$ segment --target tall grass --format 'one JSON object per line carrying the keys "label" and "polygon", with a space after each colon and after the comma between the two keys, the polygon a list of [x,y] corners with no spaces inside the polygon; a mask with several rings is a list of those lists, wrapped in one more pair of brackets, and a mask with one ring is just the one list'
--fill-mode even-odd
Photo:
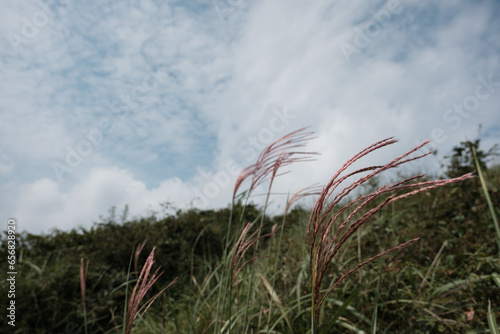
{"label": "tall grass", "polygon": [[[243,170],[239,175],[235,183],[232,200],[232,207],[230,220],[228,226],[225,249],[222,259],[225,270],[222,274],[218,297],[216,323],[214,327],[214,333],[218,332],[220,315],[223,316],[226,309],[226,302],[229,296],[228,316],[229,332],[232,328],[232,289],[231,287],[235,279],[225,272],[234,272],[234,264],[241,261],[241,256],[244,255],[250,246],[255,246],[254,249],[257,249],[261,238],[261,231],[269,200],[273,183],[276,177],[277,177],[287,172],[280,172],[280,169],[300,161],[310,161],[315,152],[305,152],[300,150],[312,137],[312,132],[308,132],[306,128],[301,128],[282,137],[264,148],[260,154],[256,162]],[[242,220],[246,204],[252,195],[253,191],[266,181],[268,183],[266,197],[262,212],[259,226],[252,236],[252,243],[245,243],[244,252],[237,247],[248,231],[252,224],[246,224]],[[245,228],[238,227],[235,234],[240,236],[236,243],[235,250],[232,256],[228,253],[229,246],[235,242],[231,239],[232,219],[232,214],[235,203],[238,197],[238,192],[243,183],[249,180],[250,182],[248,189],[243,193],[245,204],[241,212],[239,224],[241,225],[245,224]],[[252,265],[249,284],[249,290],[247,294],[247,305],[244,316],[242,331],[247,331],[248,327],[248,313],[253,291],[254,277],[254,267]],[[253,257],[255,260],[255,250]],[[221,308],[218,307],[222,304]]]}
{"label": "tall grass", "polygon": [[[128,334],[132,333],[134,321],[137,317],[141,318],[158,297],[176,282],[178,277],[173,280],[165,287],[153,296],[141,306],[141,302],[157,280],[159,279],[163,272],[159,273],[159,268],[157,268],[155,272],[150,275],[151,269],[154,263],[154,252],[155,248],[154,247],[145,262],[128,301],[126,299],[124,315],[123,333]],[[80,283],[81,295],[84,318],[84,323],[85,333],[87,333],[86,289],[86,281],[88,272],[89,260],[84,267],[84,260],[82,257],[80,265]],[[145,245],[146,241],[145,241],[139,245],[134,253],[134,263],[137,273],[137,263],[140,254]],[[127,276],[126,286],[128,291],[130,269],[129,265],[129,272]],[[126,298],[128,297],[126,293]]]}
{"label": "tall grass", "polygon": [[[332,291],[347,278],[362,267],[385,255],[408,246],[416,242],[420,238],[415,238],[390,249],[386,250],[359,263],[342,276],[323,293],[322,284],[329,265],[350,237],[357,231],[372,217],[384,207],[401,199],[432,189],[471,178],[471,173],[454,179],[415,182],[425,176],[419,175],[404,179],[389,186],[385,184],[371,193],[359,196],[338,209],[335,208],[340,202],[348,197],[353,191],[381,173],[385,171],[428,155],[428,153],[413,157],[409,156],[430,142],[425,142],[390,162],[380,166],[370,166],[359,169],[341,176],[352,164],[371,152],[396,142],[393,138],[387,138],[366,148],[354,156],[341,167],[324,188],[317,201],[311,213],[307,234],[307,238],[310,251],[311,284],[313,293],[312,298],[311,323],[313,333],[319,322],[321,306]],[[345,187],[336,194],[333,194],[341,184],[350,177],[358,175],[363,173],[367,173]],[[380,197],[389,193],[382,202],[371,209],[364,211],[366,207]],[[341,217],[347,210],[351,210],[348,216],[338,224]]]}
{"label": "tall grass", "polygon": [[[342,175],[352,164],[368,154],[396,142],[393,138],[387,138],[368,147],[357,154],[343,165],[322,190],[311,213],[307,230],[307,242],[309,249],[309,266],[311,277],[311,332],[314,333],[319,324],[321,308],[331,293],[347,278],[362,267],[391,252],[405,248],[418,241],[418,237],[381,252],[355,265],[324,291],[323,284],[329,265],[352,235],[356,232],[377,213],[389,204],[432,189],[471,178],[471,173],[451,179],[428,181],[421,181],[425,174],[407,178],[390,185],[385,185],[368,194],[360,195],[340,208],[336,208],[342,201],[346,201],[353,192],[383,172],[424,157],[432,152],[413,156],[411,155],[429,143],[429,140],[384,165],[365,167]],[[282,167],[300,161],[309,161],[315,152],[289,151],[305,144],[311,137],[312,133],[305,133],[305,128],[291,133],[281,138],[264,149],[256,163],[243,170],[236,182],[233,194],[233,206],[238,190],[245,180],[250,179],[250,185],[245,193],[247,201],[258,185],[268,181],[267,191],[260,224],[248,241],[244,241],[252,223],[244,225],[239,238],[235,243],[233,255],[222,257],[233,276],[225,279],[225,290],[219,290],[219,299],[223,298],[222,307],[216,318],[215,334],[219,332],[219,318],[227,314],[229,318],[225,327],[231,333],[233,317],[233,306],[232,285],[236,282],[235,278],[242,269],[241,263],[244,255],[251,246],[256,246],[253,257],[245,263],[254,263],[251,267],[243,322],[242,332],[248,332],[248,313],[255,301],[252,296],[254,286],[255,252],[257,248],[265,214],[275,177],[279,175],[278,170]],[[274,297],[274,286],[264,278],[262,282],[270,294],[266,327],[268,333],[271,325],[271,311],[273,303],[279,305],[278,299]],[[355,176],[360,177],[339,191],[339,187],[344,181]],[[226,248],[232,243],[228,229]],[[377,202],[379,198],[384,198],[371,209],[366,209],[372,204]],[[224,313],[227,299],[229,301],[228,313]],[[285,212],[290,208],[288,204]]]}
{"label": "tall grass", "polygon": [[80,265],[80,286],[81,296],[82,306],[84,318],[84,324],[85,334],[89,333],[88,332],[87,321],[86,298],[86,280],[88,273],[88,269],[89,263],[88,259],[85,266],[84,264],[84,260],[85,259],[81,258]]}
{"label": "tall grass", "polygon": [[157,280],[164,273],[158,273],[160,268],[157,268],[155,272],[150,276],[150,272],[154,262],[154,252],[155,248],[153,248],[146,261],[140,273],[127,305],[127,310],[125,318],[125,326],[124,333],[129,334],[131,333],[134,320],[139,316],[142,316],[156,299],[167,289],[176,282],[177,278],[172,281],[165,287],[152,297],[145,303],[141,307],[141,302]]}
{"label": "tall grass", "polygon": [[[189,323],[182,329],[195,333],[276,333],[278,328],[286,332],[318,333],[339,325],[353,332],[362,332],[355,323],[344,317],[345,312],[371,328],[372,333],[376,333],[382,307],[392,304],[393,300],[385,300],[381,291],[384,283],[380,275],[368,279],[376,284],[375,295],[376,302],[370,319],[352,305],[356,298],[362,298],[358,283],[347,279],[358,271],[360,283],[365,276],[359,270],[380,258],[413,245],[424,235],[406,235],[407,241],[395,232],[398,222],[394,213],[395,203],[434,189],[469,179],[472,173],[450,179],[428,180],[423,174],[404,178],[391,184],[372,187],[368,193],[359,191],[374,185],[376,178],[385,172],[426,156],[432,152],[416,154],[430,142],[425,142],[385,164],[368,166],[349,171],[352,165],[371,153],[396,143],[395,138],[388,138],[368,146],[346,162],[324,186],[304,188],[287,199],[281,224],[272,226],[266,225],[266,211],[273,192],[275,178],[286,173],[283,168],[298,162],[310,161],[317,153],[302,149],[314,136],[306,127],[288,134],[267,146],[258,157],[256,163],[244,169],[238,177],[233,190],[232,202],[227,229],[224,233],[221,259],[215,263],[207,261],[204,277],[196,277],[191,263],[192,295],[176,303],[186,308],[177,310]],[[141,306],[142,301],[160,276],[157,270],[151,274],[154,255],[154,248],[144,264],[126,306],[123,329],[125,334],[131,333],[135,319],[142,316],[159,296],[177,280],[173,281]],[[307,196],[315,197],[315,203],[304,225],[292,227],[303,229],[293,234],[297,239],[287,241],[283,235],[289,235],[286,223],[289,212],[296,201]],[[424,289],[431,284],[428,279],[444,255],[446,240],[427,271],[410,268],[408,275],[410,290],[416,299],[407,303],[420,303],[418,295],[431,294]],[[265,200],[259,216],[250,221],[245,220],[245,211],[256,189],[265,188]],[[389,205],[393,208],[391,223],[392,233],[369,229],[371,221]],[[376,251],[364,251],[362,239],[367,232],[385,240],[393,240],[390,245]],[[285,242],[289,251],[297,254],[292,265],[283,269],[279,264],[287,254],[283,249]],[[85,313],[85,273],[82,261],[80,269],[83,307]],[[145,244],[141,244],[133,254],[136,273],[139,255]],[[332,319],[322,320],[325,309],[335,309]],[[449,293],[450,287],[443,285],[441,290],[433,289],[434,295]],[[347,249],[357,243],[357,256],[348,255]],[[379,261],[377,273],[385,272],[387,268]],[[490,306],[488,322],[493,323],[494,314]],[[479,281],[489,279],[492,275],[481,275]],[[421,279],[419,287],[416,283],[414,275]],[[283,276],[296,275],[294,281]],[[459,280],[455,284],[467,284]],[[406,302],[401,298],[397,303]]]}
{"label": "tall grass", "polygon": [[479,177],[483,192],[487,202],[488,206],[494,225],[496,232],[496,237],[499,253],[500,256],[500,226],[493,203],[489,194],[488,188],[485,177],[478,159],[475,147],[472,145],[470,145],[477,171]]}
{"label": "tall grass", "polygon": [[[489,192],[485,177],[478,159],[475,147],[472,145],[470,145],[473,157],[483,192],[487,202],[490,214],[492,218],[496,233],[496,239],[500,259],[500,225],[496,214],[496,210],[492,202]],[[496,334],[500,334],[500,328],[497,322],[494,314],[491,307],[491,302],[492,301],[488,300],[488,307],[487,320],[489,328],[491,333]],[[494,275],[493,279],[497,278]]]}

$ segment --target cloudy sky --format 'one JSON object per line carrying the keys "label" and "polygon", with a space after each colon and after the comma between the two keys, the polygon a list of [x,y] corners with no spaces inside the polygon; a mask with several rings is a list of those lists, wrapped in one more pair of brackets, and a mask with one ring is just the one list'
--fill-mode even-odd
{"label": "cloudy sky", "polygon": [[141,216],[161,209],[160,203],[170,202],[176,208],[226,207],[230,203],[233,184],[237,172],[253,162],[259,149],[289,132],[308,125],[317,135],[308,148],[321,154],[316,161],[297,165],[276,183],[276,192],[289,193],[316,182],[324,184],[346,159],[373,142],[394,135],[400,142],[363,161],[368,164],[376,160],[391,159],[430,138],[438,154],[402,171],[410,174],[420,171],[436,174],[443,156],[458,142],[478,137],[478,125],[484,149],[500,142],[500,19],[499,1],[449,1],[211,0],[185,1],[161,0],[87,1],[49,0],[3,0],[0,9],[0,218],[16,217],[20,229],[35,233],[50,232],[51,228],[66,230],[79,226],[89,227],[115,205],[118,213],[128,204],[131,216]]}

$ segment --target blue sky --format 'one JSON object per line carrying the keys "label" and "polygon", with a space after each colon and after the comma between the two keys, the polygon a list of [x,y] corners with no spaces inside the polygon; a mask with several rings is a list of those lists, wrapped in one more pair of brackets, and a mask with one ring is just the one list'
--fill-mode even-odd
{"label": "blue sky", "polygon": [[479,124],[484,149],[500,142],[500,19],[500,4],[495,1],[317,1],[287,0],[247,1],[243,0],[183,1],[136,0],[75,2],[65,0],[3,1],[0,8],[0,187],[0,217],[17,217],[20,229],[35,233],[49,232],[51,228],[66,230],[79,226],[89,227],[113,205],[120,211],[128,203],[131,216],[141,216],[152,210],[160,211],[160,203],[169,202],[178,208],[226,207],[230,202],[233,184],[239,170],[252,163],[258,151],[273,140],[304,126],[311,126],[318,138],[311,142],[309,148],[322,154],[317,161],[293,166],[291,172],[278,180],[275,191],[286,194],[314,183],[325,183],[346,159],[373,142],[394,135],[401,142],[365,160],[366,164],[393,158],[428,138],[439,153],[403,170],[407,173],[436,172],[444,154],[460,141],[477,138]]}

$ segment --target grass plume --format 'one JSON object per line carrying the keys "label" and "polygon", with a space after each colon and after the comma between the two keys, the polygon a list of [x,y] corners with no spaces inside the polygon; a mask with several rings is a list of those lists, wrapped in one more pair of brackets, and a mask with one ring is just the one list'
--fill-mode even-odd
{"label": "grass plume", "polygon": [[[167,289],[176,282],[177,278],[172,281],[163,289],[148,300],[143,306],[139,308],[142,301],[146,294],[157,280],[163,273],[158,273],[160,268],[157,268],[155,272],[150,276],[150,272],[154,262],[154,252],[155,248],[153,248],[146,261],[142,269],[136,284],[133,290],[127,305],[127,309],[125,323],[125,334],[130,334],[131,332],[133,323],[137,316],[145,313],[154,301]],[[145,245],[143,243],[141,248]]]}
{"label": "grass plume", "polygon": [[84,317],[84,321],[85,333],[87,333],[87,321],[86,302],[86,280],[88,273],[89,259],[84,266],[84,260],[82,257],[80,260],[80,286],[81,294],[82,306]]}
{"label": "grass plume", "polygon": [[[235,183],[233,194],[233,199],[235,198],[240,187],[245,180],[251,178],[251,182],[248,191],[248,196],[254,189],[267,180],[271,183],[277,175],[278,169],[299,161],[310,161],[312,155],[318,154],[315,152],[305,152],[295,150],[305,146],[308,141],[312,139],[313,132],[308,132],[306,127],[292,132],[284,136],[267,146],[260,154],[256,162],[243,170],[239,175]],[[285,172],[279,175],[287,173]]]}
{"label": "grass plume", "polygon": [[[409,156],[430,142],[425,142],[390,162],[384,165],[364,167],[342,176],[341,175],[348,167],[369,153],[397,142],[392,138],[387,138],[366,148],[347,161],[335,174],[323,190],[315,204],[310,216],[307,233],[307,239],[310,255],[310,263],[312,290],[312,303],[311,318],[313,330],[318,324],[321,306],[330,293],[341,283],[354,272],[371,262],[391,252],[402,249],[416,242],[419,238],[412,239],[397,246],[382,252],[363,261],[343,275],[323,293],[322,284],[328,267],[335,256],[350,237],[373,216],[383,208],[389,204],[418,193],[470,178],[471,174],[451,179],[428,181],[417,181],[425,175],[419,175],[405,179],[391,185],[382,186],[370,194],[359,196],[346,204],[338,210],[333,210],[337,205],[356,189],[384,171],[394,168],[432,153],[430,152],[413,157]],[[335,195],[332,195],[347,178],[364,173],[368,174],[347,185]],[[389,194],[382,202],[371,209],[365,210],[369,204],[385,194]],[[348,210],[352,210],[341,224],[336,224]]]}
{"label": "grass plume", "polygon": [[231,262],[232,283],[234,284],[239,273],[245,265],[258,259],[255,257],[242,263],[242,261],[247,251],[261,239],[267,237],[274,236],[275,232],[276,224],[270,233],[263,235],[258,235],[262,227],[258,227],[250,236],[247,236],[253,224],[252,223],[248,223],[243,230],[235,246]]}

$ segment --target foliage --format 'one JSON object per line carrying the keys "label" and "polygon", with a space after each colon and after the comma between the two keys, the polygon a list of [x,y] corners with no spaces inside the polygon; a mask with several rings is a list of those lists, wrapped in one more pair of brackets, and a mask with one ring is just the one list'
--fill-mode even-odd
{"label": "foliage", "polygon": [[470,172],[477,174],[477,168],[475,158],[476,158],[479,165],[482,170],[487,170],[487,163],[490,162],[493,157],[499,156],[499,151],[500,147],[496,144],[487,151],[484,151],[479,148],[480,144],[480,138],[473,141],[463,141],[458,145],[453,147],[451,155],[446,157],[450,159],[446,172],[447,176],[452,178],[460,176]]}

